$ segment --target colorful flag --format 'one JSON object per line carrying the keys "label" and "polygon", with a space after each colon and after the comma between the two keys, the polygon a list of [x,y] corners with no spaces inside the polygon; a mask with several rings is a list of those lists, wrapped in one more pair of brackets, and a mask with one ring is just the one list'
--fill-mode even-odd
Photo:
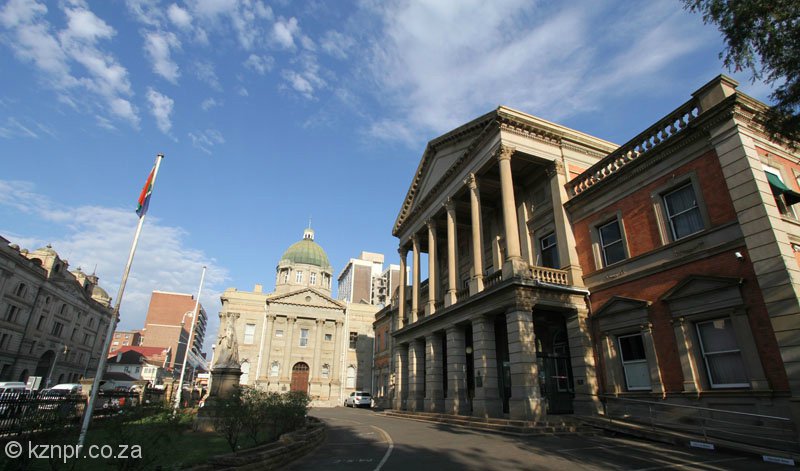
{"label": "colorful flag", "polygon": [[140,218],[144,216],[148,208],[153,186],[153,181],[156,168],[155,169],[155,165],[149,174],[145,184],[140,194],[138,201],[138,207],[136,211],[137,214]]}

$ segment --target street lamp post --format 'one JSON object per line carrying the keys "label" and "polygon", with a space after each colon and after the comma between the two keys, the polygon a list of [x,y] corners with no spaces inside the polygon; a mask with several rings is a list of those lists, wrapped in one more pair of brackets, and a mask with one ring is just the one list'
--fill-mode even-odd
{"label": "street lamp post", "polygon": [[199,302],[202,291],[203,284],[206,271],[206,266],[203,266],[203,269],[195,305],[192,315],[191,325],[183,360],[176,398],[174,408],[176,411],[180,407],[180,403],[184,378],[186,370],[186,364],[189,357],[189,353],[193,346],[193,337],[198,315]]}

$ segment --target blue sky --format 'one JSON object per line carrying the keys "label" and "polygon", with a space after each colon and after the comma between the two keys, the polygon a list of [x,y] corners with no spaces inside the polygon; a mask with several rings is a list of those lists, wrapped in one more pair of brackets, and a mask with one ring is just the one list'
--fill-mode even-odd
{"label": "blue sky", "polygon": [[[401,1],[126,0],[82,1],[3,0],[0,13],[0,235],[31,250],[49,243],[75,268],[96,269],[103,287],[115,296],[136,221],[136,199],[157,152],[166,154],[122,306],[121,328],[141,328],[152,289],[195,293],[203,264],[210,268],[202,301],[210,314],[212,339],[218,326],[219,294],[227,287],[249,290],[257,282],[272,290],[275,267],[283,251],[300,237],[311,216],[318,241],[328,253],[337,276],[347,260],[363,250],[386,253],[388,262],[397,263],[396,242],[390,230],[427,141],[502,104],[621,144],[688,99],[693,91],[724,70],[718,57],[723,45],[716,27],[703,25],[700,17],[683,11],[680,1],[521,1],[515,0]],[[744,73],[735,75],[744,92],[765,101],[770,90]]]}

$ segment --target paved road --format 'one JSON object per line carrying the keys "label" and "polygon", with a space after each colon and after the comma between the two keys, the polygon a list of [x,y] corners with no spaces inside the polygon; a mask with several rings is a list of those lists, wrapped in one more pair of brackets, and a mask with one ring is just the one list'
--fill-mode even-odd
{"label": "paved road", "polygon": [[325,421],[328,427],[326,441],[313,453],[292,465],[291,470],[382,470],[386,471],[465,470],[616,470],[740,470],[753,471],[763,469],[780,470],[789,468],[784,466],[765,463],[753,457],[674,446],[626,438],[603,436],[579,436],[523,438],[494,434],[445,425],[388,417],[370,410],[338,408],[313,409],[310,414]]}

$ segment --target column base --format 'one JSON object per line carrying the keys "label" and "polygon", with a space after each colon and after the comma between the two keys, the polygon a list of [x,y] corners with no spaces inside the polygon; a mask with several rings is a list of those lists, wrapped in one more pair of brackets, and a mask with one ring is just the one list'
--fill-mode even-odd
{"label": "column base", "polygon": [[469,282],[469,292],[470,296],[474,295],[484,290],[483,275],[479,275],[472,278]]}
{"label": "column base", "polygon": [[457,295],[455,290],[449,290],[446,294],[444,301],[444,307],[448,307],[457,303]]}
{"label": "column base", "polygon": [[513,420],[522,420],[534,422],[538,422],[544,419],[545,415],[542,399],[533,397],[515,398],[511,397],[509,401],[509,418]]}
{"label": "column base", "polygon": [[530,268],[527,262],[525,262],[520,256],[519,258],[515,258],[504,261],[502,268],[502,279],[507,280],[518,276],[530,278]]}
{"label": "column base", "polygon": [[469,408],[470,410],[468,399],[465,397],[457,397],[455,398],[449,398],[445,399],[445,413],[449,414],[460,415],[469,415]]}
{"label": "column base", "polygon": [[502,418],[503,416],[502,401],[498,398],[473,398],[473,409],[472,416],[487,418]]}
{"label": "column base", "polygon": [[409,397],[407,401],[407,410],[415,412],[423,412],[425,409],[425,399],[422,397]]}
{"label": "column base", "polygon": [[427,412],[441,413],[444,412],[444,398],[425,398],[424,403],[424,410]]}

